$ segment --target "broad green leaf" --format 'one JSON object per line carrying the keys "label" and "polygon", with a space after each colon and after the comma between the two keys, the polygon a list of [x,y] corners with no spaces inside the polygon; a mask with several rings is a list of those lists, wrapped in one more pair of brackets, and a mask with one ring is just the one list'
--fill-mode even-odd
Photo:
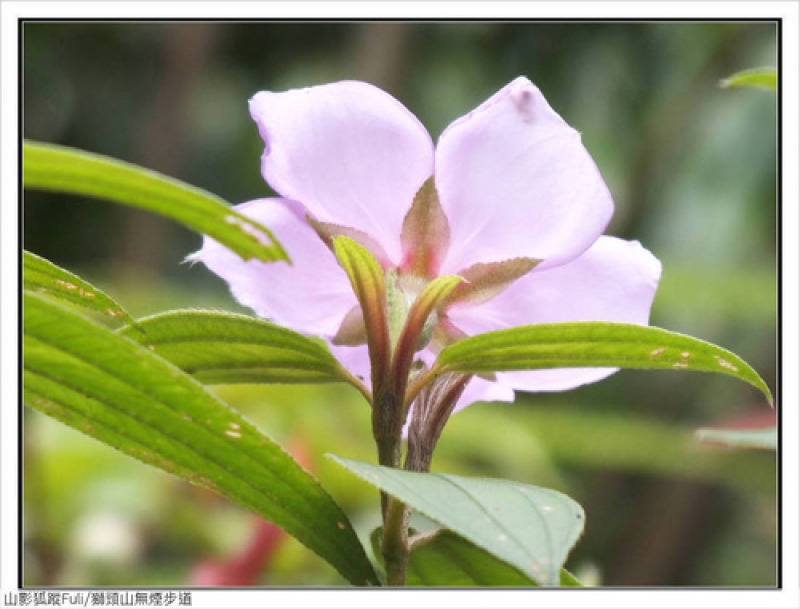
{"label": "broad green leaf", "polygon": [[737,448],[750,448],[772,450],[777,450],[777,428],[759,429],[733,430],[725,429],[702,428],[696,431],[696,437],[702,441],[721,444]]}
{"label": "broad green leaf", "polygon": [[763,89],[771,91],[776,91],[778,78],[776,68],[754,68],[740,71],[725,79],[720,83],[723,88],[742,87],[746,87]]}
{"label": "broad green leaf", "polygon": [[185,374],[146,348],[28,291],[24,295],[24,397],[25,403],[139,460],[226,495],[238,503],[278,525],[330,563],[352,583],[362,585],[378,583],[373,570],[346,516],[320,485],[291,458],[257,428]]}
{"label": "broad green leaf", "polygon": [[434,369],[440,372],[460,372],[475,373],[581,367],[606,367],[687,370],[715,372],[733,376],[760,389],[772,404],[772,397],[767,385],[749,365],[733,353],[710,343],[691,337],[657,328],[631,324],[600,322],[575,322],[569,323],[528,325],[476,335],[462,340],[445,348],[440,354]]}
{"label": "broad green leaf", "polygon": [[81,278],[28,251],[23,251],[23,288],[70,304],[79,307],[83,310],[98,314],[106,321],[113,325],[128,324],[135,324],[133,318],[117,303],[111,298],[100,290]]}
{"label": "broad green leaf", "polygon": [[222,312],[195,310],[177,310],[140,319],[135,327],[129,326],[121,329],[120,333],[144,345],[202,382],[209,384],[238,383],[304,383],[335,382],[347,380],[349,375],[321,342],[268,322],[248,316]]}
{"label": "broad green leaf", "polygon": [[570,550],[582,532],[584,521],[583,509],[574,501],[559,492],[504,480],[471,478],[435,473],[417,473],[359,462],[331,455],[333,459],[358,476],[383,491],[399,499],[419,512],[514,567],[541,585],[558,585],[560,570]]}
{"label": "broad green leaf", "polygon": [[136,207],[168,217],[214,239],[246,259],[255,258],[264,261],[289,261],[287,254],[269,229],[230,208],[224,200],[206,191],[141,167],[112,158],[67,147],[29,141],[25,141],[23,151],[23,185],[27,188],[90,196]]}
{"label": "broad green leaf", "polygon": [[[432,537],[422,545],[412,550],[409,557],[406,582],[407,586],[435,586],[439,587],[452,586],[462,587],[475,586],[530,587],[539,585],[519,570],[508,564],[449,530],[441,529],[431,533]],[[565,569],[561,569],[559,576],[559,586],[582,586],[576,578]],[[377,528],[370,536],[374,555],[381,561],[380,546],[382,528]]]}

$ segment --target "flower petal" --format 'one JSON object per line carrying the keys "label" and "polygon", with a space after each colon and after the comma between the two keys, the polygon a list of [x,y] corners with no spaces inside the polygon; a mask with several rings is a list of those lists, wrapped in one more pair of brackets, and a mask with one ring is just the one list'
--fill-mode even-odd
{"label": "flower petal", "polygon": [[513,402],[515,397],[513,388],[509,385],[487,380],[480,377],[473,377],[456,404],[453,412],[456,412],[476,402]]}
{"label": "flower petal", "polygon": [[299,201],[320,221],[336,223],[363,231],[381,243],[390,257],[398,263],[401,257],[400,236],[403,219],[418,189],[433,172],[433,146],[429,135],[418,119],[399,102],[376,87],[361,82],[340,82],[327,85],[289,91],[281,93],[260,92],[250,100],[250,112],[266,145],[262,160],[262,173],[267,182],[282,196]]}
{"label": "flower petal", "polygon": [[366,387],[371,390],[371,366],[369,353],[366,345],[360,345],[354,346],[329,344],[329,348],[334,356],[346,369],[363,382]]}
{"label": "flower petal", "polygon": [[455,273],[473,264],[495,262],[520,257],[542,259],[541,269],[560,265],[584,252],[604,230],[614,210],[611,196],[594,162],[582,144],[579,133],[570,127],[550,107],[538,89],[525,78],[517,78],[472,112],[451,124],[441,135],[436,151],[436,185],[451,228],[451,248],[442,273]]}
{"label": "flower petal", "polygon": [[283,199],[272,198],[256,200],[236,206],[237,211],[271,228],[290,256],[291,265],[280,262],[266,263],[255,260],[246,261],[212,239],[205,237],[202,248],[192,259],[201,261],[212,271],[227,282],[236,300],[255,311],[257,315],[303,333],[330,336],[336,333],[344,317],[357,303],[346,275],[328,248],[304,219],[306,213],[300,204]]}
{"label": "flower petal", "polygon": [[[474,307],[454,307],[447,313],[454,324],[469,335],[526,324],[580,321],[612,321],[646,325],[661,272],[661,262],[637,242],[602,236],[580,257],[560,267],[543,271],[536,269],[492,300]],[[571,368],[525,372],[497,373],[498,381],[516,389],[535,391],[557,391],[600,380],[617,370],[612,368]]]}

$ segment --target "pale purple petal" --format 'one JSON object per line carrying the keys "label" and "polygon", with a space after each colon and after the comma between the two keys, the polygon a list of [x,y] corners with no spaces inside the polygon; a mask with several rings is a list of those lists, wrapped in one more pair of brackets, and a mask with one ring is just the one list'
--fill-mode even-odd
{"label": "pale purple petal", "polygon": [[292,264],[277,262],[246,261],[212,239],[205,236],[202,249],[191,258],[203,262],[209,269],[227,282],[236,300],[253,310],[257,315],[306,334],[331,336],[335,334],[345,315],[357,302],[347,277],[330,251],[305,221],[303,208],[295,202],[275,198],[256,200],[236,206],[236,210],[270,228],[288,252]]}
{"label": "pale purple petal", "polygon": [[474,377],[467,386],[464,392],[455,405],[454,413],[476,402],[513,402],[515,397],[514,390],[510,385],[487,380],[480,377]]}
{"label": "pale purple petal", "polygon": [[[543,271],[535,270],[492,300],[474,307],[453,307],[448,314],[454,324],[469,335],[527,324],[581,321],[612,321],[646,325],[661,272],[661,264],[652,254],[638,243],[605,236],[599,238],[591,248],[578,258],[560,267]],[[614,368],[580,368],[504,373],[498,373],[498,381],[516,389],[535,391],[550,391],[563,390],[599,380],[614,372]]]}
{"label": "pale purple petal", "polygon": [[364,383],[367,388],[371,390],[371,364],[367,345],[350,346],[329,344],[329,348],[336,359],[351,373]]}
{"label": "pale purple petal", "polygon": [[582,144],[579,133],[567,125],[550,107],[538,89],[525,78],[516,79],[472,112],[451,124],[442,134],[437,145],[435,179],[441,202],[450,223],[451,247],[442,273],[456,272],[473,264],[502,261],[518,257],[544,259],[539,268],[554,267],[572,259],[587,249],[604,230],[614,210],[611,196],[594,162]]}
{"label": "pale purple petal", "polygon": [[319,220],[343,225],[363,231],[381,243],[389,256],[398,263],[401,257],[400,235],[403,220],[418,189],[433,172],[433,146],[429,135],[418,119],[393,97],[369,84],[357,82],[340,82],[327,85],[289,91],[281,93],[260,92],[250,100],[250,110],[266,146],[262,159],[262,173],[267,182],[282,196],[299,201]]}

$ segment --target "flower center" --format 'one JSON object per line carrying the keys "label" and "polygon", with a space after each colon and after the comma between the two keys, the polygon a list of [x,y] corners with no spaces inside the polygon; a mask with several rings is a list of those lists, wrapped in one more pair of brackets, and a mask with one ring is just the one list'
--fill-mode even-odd
{"label": "flower center", "polygon": [[[410,274],[399,272],[395,269],[391,269],[385,273],[385,281],[387,296],[387,312],[390,336],[393,349],[396,345],[397,340],[406,324],[409,312],[416,299],[431,280]],[[438,321],[438,313],[434,310],[425,322],[416,347],[417,352],[427,346],[432,337]]]}

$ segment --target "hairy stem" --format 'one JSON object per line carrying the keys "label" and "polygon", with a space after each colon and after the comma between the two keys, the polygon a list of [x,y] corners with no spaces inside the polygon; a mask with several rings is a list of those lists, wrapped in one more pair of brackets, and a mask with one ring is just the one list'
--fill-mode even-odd
{"label": "hairy stem", "polygon": [[[381,542],[381,550],[387,575],[387,584],[391,586],[404,586],[408,558],[408,528],[409,510],[405,504],[381,491],[381,501],[383,521],[383,536]],[[390,391],[386,391],[382,388],[375,392],[376,399],[373,411],[373,430],[378,450],[378,460],[381,465],[394,468],[401,468],[402,424],[398,418],[398,408],[402,406],[403,400]]]}
{"label": "hairy stem", "polygon": [[384,520],[383,535],[381,546],[387,577],[387,585],[392,586],[404,586],[409,553],[408,538],[408,529],[409,509],[404,503],[390,496]]}

